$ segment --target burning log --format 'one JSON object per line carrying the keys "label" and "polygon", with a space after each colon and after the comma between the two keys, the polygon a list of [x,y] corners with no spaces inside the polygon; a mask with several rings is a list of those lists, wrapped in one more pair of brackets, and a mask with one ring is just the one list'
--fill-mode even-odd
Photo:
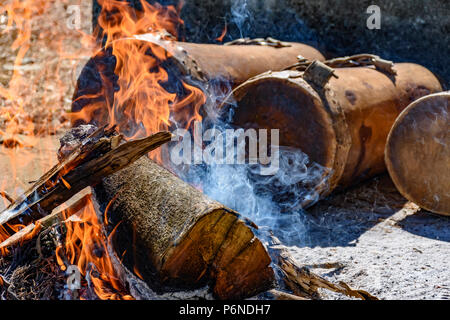
{"label": "burning log", "polygon": [[86,187],[94,185],[99,182],[102,178],[123,168],[164,143],[170,141],[172,135],[168,132],[161,132],[146,138],[129,142],[119,145],[122,136],[114,135],[114,128],[107,130],[100,128],[79,143],[73,151],[65,156],[61,161],[39,179],[32,187],[0,213],[0,225],[10,222],[27,224],[48,214],[55,208]]}
{"label": "burning log", "polygon": [[210,199],[203,194],[145,156],[128,167],[106,178],[94,188],[96,200],[104,207],[109,204],[107,212],[108,225],[115,231],[112,242],[118,257],[122,257],[124,265],[140,277],[155,291],[160,292],[199,288],[210,284],[216,297],[222,299],[233,299],[249,297],[270,288],[274,280],[273,270],[270,266],[271,260],[264,246],[252,231],[250,222],[242,220],[239,214]]}
{"label": "burning log", "polygon": [[[232,121],[235,126],[241,128],[280,129],[280,145],[299,149],[307,155],[312,162],[325,168],[319,183],[310,187],[322,198],[338,186],[345,187],[385,171],[384,148],[389,131],[399,113],[411,102],[425,95],[443,90],[439,81],[430,71],[419,65],[407,63],[400,63],[393,65],[375,56],[361,55],[327,62],[328,67],[315,63],[300,61],[295,68],[310,66],[306,71],[288,70],[277,72],[270,72],[254,77],[236,88],[228,99],[228,103],[236,106]],[[340,67],[333,70],[330,66],[364,65],[368,67]],[[305,199],[303,206],[311,205],[312,200]],[[370,60],[366,63],[361,62],[366,59]]]}
{"label": "burning log", "polygon": [[[135,96],[130,99],[137,99],[153,86],[160,85],[169,93],[175,93],[178,101],[185,99],[191,90],[186,89],[186,83],[204,91],[225,87],[226,91],[252,77],[269,70],[281,70],[296,62],[298,54],[310,59],[324,60],[322,54],[317,50],[307,45],[299,43],[286,43],[268,39],[254,42],[244,41],[228,45],[200,44],[179,42],[171,40],[165,40],[161,34],[144,34],[125,39],[117,40],[109,47],[101,51],[88,62],[80,75],[73,98],[72,111],[75,115],[73,121],[76,125],[82,123],[93,123],[101,125],[112,122],[108,117],[108,113],[114,104],[115,95],[120,89],[118,78],[122,77],[128,81],[123,84],[127,87],[131,82],[130,78],[135,77],[134,85],[144,77],[157,77],[158,84],[150,82],[142,84],[147,87],[125,93],[128,100],[133,91]],[[120,101],[120,112],[116,112],[116,117],[132,113],[131,109],[136,103],[128,103]],[[202,104],[206,101],[194,101],[190,100],[190,104]]]}
{"label": "burning log", "polygon": [[445,215],[450,215],[450,170],[450,137],[449,133],[450,113],[450,92],[443,92],[423,97],[412,103],[404,110],[396,120],[388,136],[385,152],[386,166],[393,181],[400,193],[407,199],[432,212]]}

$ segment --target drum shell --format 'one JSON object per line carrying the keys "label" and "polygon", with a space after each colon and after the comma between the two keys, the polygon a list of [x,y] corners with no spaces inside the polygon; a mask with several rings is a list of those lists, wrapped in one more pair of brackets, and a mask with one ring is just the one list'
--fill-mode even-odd
{"label": "drum shell", "polygon": [[[201,89],[208,96],[214,96],[218,91],[228,93],[232,88],[254,76],[269,70],[281,70],[297,62],[297,56],[301,55],[309,59],[324,60],[323,55],[317,50],[307,45],[299,43],[285,43],[280,48],[264,45],[231,45],[199,44],[165,40],[154,34],[144,34],[128,38],[116,40],[114,45],[137,50],[142,54],[150,54],[157,57],[158,67],[162,67],[168,75],[167,90],[176,94],[179,100],[183,99],[186,90],[182,89],[184,82]],[[114,104],[114,93],[120,89],[117,81],[116,58],[110,46],[99,51],[87,62],[78,79],[73,98],[71,110],[75,115],[72,120],[73,126],[88,122],[98,125],[103,125],[107,123],[109,118],[108,112]],[[208,93],[208,88],[212,88],[215,93]],[[193,104],[199,103],[195,100]]]}
{"label": "drum shell", "polygon": [[326,176],[328,184],[317,187],[322,198],[338,187],[346,187],[382,172],[386,169],[384,161],[384,150],[387,136],[396,118],[409,103],[425,95],[443,90],[438,80],[430,71],[420,65],[407,63],[399,63],[394,65],[397,75],[389,75],[370,67],[339,68],[335,69],[336,78],[331,78],[323,88],[318,88],[304,80],[302,72],[295,71],[269,72],[256,77],[237,87],[227,101],[227,104],[235,103],[233,122],[236,127],[275,129],[280,129],[280,145],[298,148],[307,154],[311,160],[331,170]]}

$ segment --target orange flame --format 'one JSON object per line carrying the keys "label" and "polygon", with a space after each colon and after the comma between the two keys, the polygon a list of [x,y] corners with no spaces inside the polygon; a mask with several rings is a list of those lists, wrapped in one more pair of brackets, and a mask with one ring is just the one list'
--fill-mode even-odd
{"label": "orange flame", "polygon": [[[71,219],[67,216],[65,225],[67,229],[64,246],[58,246],[56,251],[57,261],[62,270],[66,270],[68,264],[77,266],[81,274],[85,277],[89,274],[95,294],[102,300],[130,300],[134,298],[125,292],[126,291],[117,275],[108,251],[107,244],[108,239],[104,233],[102,222],[98,220],[94,206],[90,198],[87,204],[83,210],[77,215],[77,219]],[[115,233],[113,232],[110,237]]]}
{"label": "orange flame", "polygon": [[[168,72],[160,65],[166,60],[171,58],[171,54],[161,47],[150,42],[133,39],[132,36],[149,32],[176,35],[177,26],[183,23],[173,6],[163,7],[159,5],[153,5],[141,0],[142,10],[137,13],[124,2],[109,0],[98,1],[103,8],[98,21],[105,39],[105,47],[110,48],[112,53],[116,60],[115,70],[119,90],[114,93],[114,99],[111,105],[104,105],[111,102],[95,102],[96,97],[107,96],[106,88],[102,88],[99,93],[82,96],[77,99],[86,99],[94,101],[78,112],[74,112],[71,117],[72,122],[79,120],[89,122],[94,119],[118,126],[120,132],[128,138],[139,138],[162,130],[166,130],[178,120],[187,128],[191,127],[193,121],[202,119],[199,110],[206,100],[205,94],[199,89],[182,81],[185,94],[181,97],[174,93],[169,92],[161,85],[169,80]],[[152,154],[157,160],[161,160],[160,149]],[[101,79],[106,83],[110,83],[112,79]],[[177,120],[173,120],[174,114]]]}
{"label": "orange flame", "polygon": [[[11,76],[7,84],[0,83],[0,137],[11,134],[11,139],[2,144],[0,152],[9,156],[9,168],[14,176],[0,182],[0,191],[27,189],[26,182],[17,183],[16,174],[23,168],[36,161],[36,156],[56,149],[55,146],[41,145],[37,135],[53,134],[62,128],[69,127],[64,111],[70,104],[66,97],[73,89],[73,81],[67,81],[67,73],[75,70],[81,58],[87,58],[100,49],[96,39],[104,38],[103,46],[109,47],[116,60],[115,72],[119,89],[114,94],[114,99],[110,106],[102,102],[94,102],[84,107],[81,111],[70,115],[72,121],[79,119],[88,122],[100,116],[112,125],[116,124],[120,131],[130,139],[149,135],[181,123],[189,129],[195,120],[201,121],[200,108],[206,101],[205,95],[199,88],[183,82],[183,97],[167,91],[162,84],[170,79],[168,73],[160,64],[171,57],[167,51],[152,43],[131,39],[132,36],[152,32],[177,36],[177,29],[183,22],[178,15],[178,9],[172,6],[153,5],[141,0],[142,11],[135,11],[125,1],[111,0],[97,0],[102,7],[98,21],[99,27],[92,36],[77,30],[69,30],[59,21],[49,19],[56,7],[68,4],[82,4],[84,0],[7,0],[6,4],[0,7],[0,27],[2,15],[7,17],[7,24],[1,34],[15,38],[10,49],[16,54]],[[68,221],[65,243],[57,248],[56,254],[59,265],[64,269],[70,264],[76,265],[84,276],[90,275],[94,292],[101,299],[132,299],[123,287],[116,273],[107,249],[108,240],[103,232],[103,221],[98,221],[92,201],[79,216],[79,221]],[[33,78],[28,75],[25,61],[28,56],[38,56],[36,48],[46,48],[55,55],[46,59],[54,61],[49,68],[43,61],[40,65],[33,65]],[[17,134],[25,134],[32,138],[33,153],[19,157],[16,150],[9,147],[28,145],[17,138]],[[23,225],[0,226],[0,241],[7,239],[11,234],[21,229]],[[103,87],[99,93],[80,97],[95,101],[95,97],[108,95]],[[42,173],[48,170],[53,164],[42,160],[39,168]],[[67,40],[75,38],[78,45],[68,49]],[[161,161],[161,151],[155,151],[151,156]],[[33,26],[47,22],[47,28],[37,28]],[[41,124],[36,124],[38,118],[45,118]],[[61,118],[60,123],[54,124],[55,118]],[[134,272],[139,276],[137,268]],[[36,229],[30,235],[35,235]],[[8,205],[5,200],[4,207]]]}
{"label": "orange flame", "polygon": [[225,25],[220,36],[215,39],[216,41],[223,42],[223,40],[227,33],[227,23],[225,23]]}

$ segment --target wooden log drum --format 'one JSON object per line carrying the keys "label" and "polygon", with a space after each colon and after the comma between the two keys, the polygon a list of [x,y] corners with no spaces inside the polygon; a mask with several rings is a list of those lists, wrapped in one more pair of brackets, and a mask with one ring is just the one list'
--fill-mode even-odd
{"label": "wooden log drum", "polygon": [[[384,161],[384,152],[387,136],[396,118],[406,106],[422,96],[443,90],[438,80],[429,70],[419,65],[408,63],[394,64],[395,76],[379,71],[373,67],[336,68],[333,73],[339,78],[332,77],[321,89],[310,81],[306,81],[303,72],[289,70],[278,72],[268,72],[250,79],[235,89],[224,105],[235,107],[232,123],[239,128],[280,129],[280,145],[300,149],[314,162],[330,170],[324,171],[322,182],[315,186],[319,198],[323,198],[338,186],[345,187],[382,172],[386,169]],[[306,199],[301,206],[313,204],[313,200]]]}

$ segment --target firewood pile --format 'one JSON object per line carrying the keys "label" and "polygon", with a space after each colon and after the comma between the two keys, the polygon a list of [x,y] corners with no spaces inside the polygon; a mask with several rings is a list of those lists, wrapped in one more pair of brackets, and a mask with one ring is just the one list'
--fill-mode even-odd
{"label": "firewood pile", "polygon": [[[54,288],[61,285],[55,275],[54,265],[43,249],[51,251],[60,240],[55,228],[60,229],[76,215],[90,201],[90,196],[85,196],[63,211],[50,213],[57,206],[86,187],[93,186],[96,199],[101,207],[113,203],[107,217],[97,208],[101,218],[109,220],[108,227],[115,236],[108,244],[113,255],[122,252],[132,252],[121,261],[116,257],[115,268],[136,298],[142,298],[142,286],[151,286],[147,290],[161,294],[175,290],[199,288],[210,283],[213,296],[220,299],[246,298],[263,293],[282,299],[297,299],[318,297],[317,288],[324,288],[362,299],[375,299],[369,293],[352,289],[345,285],[335,285],[297,265],[276,238],[273,239],[268,252],[251,230],[258,227],[237,213],[210,199],[149,159],[140,156],[168,141],[171,137],[170,133],[162,132],[144,139],[120,144],[121,136],[114,133],[115,127],[95,129],[91,126],[83,126],[73,130],[61,139],[60,162],[36,182],[20,199],[15,201],[0,214],[2,224],[6,230],[9,223],[19,220],[28,225],[0,243],[2,253],[15,245],[19,247],[4,256],[12,256],[9,267],[16,266],[13,271],[6,270],[2,279],[3,296],[17,299],[52,298]],[[16,292],[17,286],[24,288],[22,282],[32,276],[39,274],[31,286],[40,288],[38,292]],[[295,295],[272,289],[281,286],[291,288]],[[129,273],[133,268],[138,269],[144,283]],[[27,259],[15,261],[23,250],[28,250]],[[283,283],[276,284],[274,271],[280,272]],[[148,194],[139,200],[137,195]],[[34,199],[33,205],[29,205],[30,199]],[[139,185],[131,179],[138,179]]]}
{"label": "firewood pile", "polygon": [[[181,23],[174,8],[142,3],[143,11],[135,14],[128,6],[114,3],[113,10],[106,7],[99,20],[102,41],[79,75],[69,114],[71,128],[60,135],[58,151],[51,155],[58,161],[38,179],[13,196],[0,188],[0,197],[8,204],[0,214],[0,300],[49,299],[258,299],[299,300],[322,299],[324,290],[352,299],[377,300],[376,294],[362,288],[354,289],[344,281],[332,281],[314,272],[308,262],[294,257],[284,238],[279,237],[289,226],[276,223],[285,216],[300,215],[318,202],[387,171],[400,194],[419,207],[440,215],[450,215],[449,182],[449,95],[432,72],[418,64],[392,62],[370,53],[328,59],[314,47],[301,43],[280,41],[272,38],[239,39],[223,44],[190,43],[177,40],[176,27]],[[171,157],[176,144],[186,142],[173,132],[183,131],[194,136],[194,158],[207,147],[195,140],[199,132],[199,123],[216,130],[257,132],[278,131],[279,141],[271,140],[270,151],[280,157],[285,166],[268,178],[254,173],[249,163],[262,149],[245,148],[246,172],[237,178],[246,185],[254,184],[251,198],[242,187],[230,195],[237,201],[219,201],[236,181],[235,171],[226,171],[217,179],[215,165],[201,162],[174,164]],[[13,137],[0,138],[4,148],[20,148],[24,145]],[[320,264],[321,269],[339,269],[341,265],[337,262]],[[254,215],[250,219],[248,210],[259,211]],[[219,180],[215,191],[211,180]],[[232,205],[249,202],[248,206]]]}

